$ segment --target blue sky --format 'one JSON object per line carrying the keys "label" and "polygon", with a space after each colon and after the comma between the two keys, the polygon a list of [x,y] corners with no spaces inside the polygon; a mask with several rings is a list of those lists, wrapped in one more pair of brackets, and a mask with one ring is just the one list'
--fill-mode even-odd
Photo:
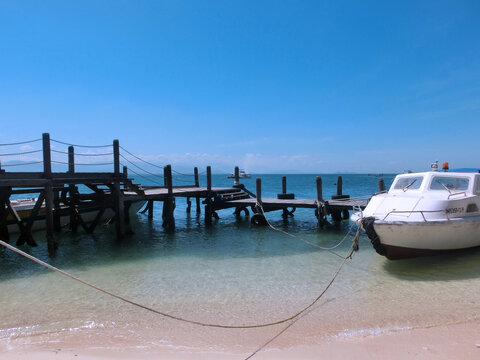
{"label": "blue sky", "polygon": [[158,164],[170,163],[177,168],[211,165],[216,172],[230,171],[236,164],[252,172],[295,172],[318,173],[341,172],[396,172],[404,169],[425,170],[433,160],[449,161],[452,167],[480,167],[480,2],[476,1],[175,1],[0,1],[0,144],[37,138],[45,131],[58,140],[83,144],[105,144],[117,137],[125,148]]}

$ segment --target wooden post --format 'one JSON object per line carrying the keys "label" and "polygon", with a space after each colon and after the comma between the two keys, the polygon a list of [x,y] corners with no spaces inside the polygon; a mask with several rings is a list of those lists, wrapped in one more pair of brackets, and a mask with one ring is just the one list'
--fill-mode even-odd
{"label": "wooden post", "polygon": [[338,176],[337,179],[337,195],[342,195],[342,185],[343,179],[342,181],[342,176]]}
{"label": "wooden post", "polygon": [[240,184],[239,181],[239,168],[237,165],[234,170],[234,187],[239,185]]}
{"label": "wooden post", "polygon": [[207,180],[207,190],[210,194],[212,186],[211,167],[209,166],[207,166],[207,172],[206,170]]}
{"label": "wooden post", "polygon": [[125,216],[123,196],[120,189],[120,156],[119,141],[114,139],[113,144],[114,166],[114,198],[116,219],[115,220],[117,236],[120,237],[124,237],[126,232],[125,227]]}
{"label": "wooden post", "polygon": [[[336,195],[332,196],[332,199],[341,199],[349,197],[347,196],[343,196],[342,193],[342,188],[343,184],[342,177],[338,175],[337,180],[337,191]],[[343,211],[340,210],[336,211],[332,211],[331,214],[332,219],[337,226],[341,221],[342,219],[342,212]]]}
{"label": "wooden post", "polygon": [[8,243],[10,239],[8,229],[7,218],[8,214],[7,205],[7,201],[9,200],[10,194],[9,188],[5,187],[0,187],[0,240],[1,240]]}
{"label": "wooden post", "polygon": [[316,183],[317,197],[317,201],[320,202],[318,203],[323,202],[323,198],[322,179],[320,176],[317,176],[316,179]]}
{"label": "wooden post", "polygon": [[[195,185],[195,187],[199,187],[199,178],[198,169],[196,166],[194,169]],[[201,214],[201,208],[200,201],[200,197],[197,196],[196,199],[196,214],[199,215]]]}
{"label": "wooden post", "polygon": [[164,185],[167,189],[167,196],[163,203],[163,215],[162,213],[163,225],[168,231],[173,231],[175,228],[174,210],[173,187],[172,176],[171,165],[164,166]]}
{"label": "wooden post", "polygon": [[153,219],[153,214],[154,202],[153,200],[149,200],[148,203],[148,219],[151,220]]}
{"label": "wooden post", "polygon": [[113,146],[114,164],[114,173],[116,177],[119,177],[120,175],[120,155],[119,142],[118,140],[114,140],[113,142]]}
{"label": "wooden post", "polygon": [[[48,247],[48,250],[51,255],[56,251],[57,245],[54,238],[54,230],[53,207],[54,198],[52,186],[50,181],[49,184],[45,186],[45,201],[46,223],[46,235]],[[43,158],[44,178],[51,180],[52,176],[51,162],[51,158],[50,135],[47,133],[43,133],[42,136],[43,154]]]}
{"label": "wooden post", "polygon": [[[75,184],[70,184],[69,186],[70,204],[69,202],[70,218],[70,223],[69,227],[72,232],[76,232],[78,227],[78,223],[75,208],[77,204],[77,193]],[[75,166],[74,147],[69,145],[68,150],[68,174],[75,174]]]}
{"label": "wooden post", "polygon": [[207,180],[207,190],[205,202],[206,203],[205,208],[205,223],[210,224],[212,221],[212,210],[211,189],[212,185],[211,172],[211,167],[207,166],[206,174]]}
{"label": "wooden post", "polygon": [[167,165],[166,167],[167,171],[167,175],[168,197],[168,215],[167,213],[168,219],[168,230],[172,232],[175,228],[174,208],[173,187],[173,181],[171,165]]}
{"label": "wooden post", "polygon": [[69,146],[68,149],[68,172],[69,174],[73,174],[75,173],[75,169],[74,152],[74,148],[73,146]]}
{"label": "wooden post", "polygon": [[44,173],[44,177],[48,179],[51,179],[52,175],[51,164],[51,152],[50,141],[50,137],[49,133],[44,133],[42,134],[43,154],[43,161]]}
{"label": "wooden post", "polygon": [[325,215],[326,217],[323,197],[322,178],[318,175],[316,178],[316,184],[317,200],[318,206],[316,212],[318,223],[319,228],[323,228],[325,224]]}
{"label": "wooden post", "polygon": [[261,178],[256,178],[256,203],[255,208],[256,212],[251,218],[251,223],[257,225],[264,226],[268,225],[268,221],[264,215],[264,210],[262,206],[262,197],[261,182]]}
{"label": "wooden post", "polygon": [[126,180],[128,177],[128,170],[127,166],[123,166],[123,176]]}
{"label": "wooden post", "polygon": [[379,192],[383,192],[386,191],[385,182],[384,184],[384,179],[382,178],[378,178],[378,188]]}
{"label": "wooden post", "polygon": [[285,194],[287,193],[286,176],[282,176],[282,193]]}
{"label": "wooden post", "polygon": [[261,206],[262,206],[262,195],[261,182],[261,178],[256,178],[256,200],[258,205]]}
{"label": "wooden post", "polygon": [[54,207],[53,214],[54,230],[58,232],[59,231],[61,230],[60,213],[60,196],[59,191],[61,190],[56,190],[53,192],[54,196]]}

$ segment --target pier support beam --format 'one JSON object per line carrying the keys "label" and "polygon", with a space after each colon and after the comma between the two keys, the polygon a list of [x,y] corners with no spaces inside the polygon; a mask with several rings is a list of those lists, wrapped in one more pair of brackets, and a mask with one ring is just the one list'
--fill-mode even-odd
{"label": "pier support beam", "polygon": [[[45,211],[46,231],[46,235],[49,253],[52,255],[55,251],[58,246],[54,238],[54,217],[53,213],[54,203],[54,197],[52,184],[51,183],[45,186]],[[44,178],[50,180],[52,179],[51,158],[50,135],[47,133],[42,134],[43,156]]]}
{"label": "pier support beam", "polygon": [[[287,191],[287,180],[286,176],[282,176],[282,193],[277,194],[277,199],[285,199],[283,200],[290,199],[294,199],[295,197],[293,193],[288,194]],[[285,219],[290,216],[294,216],[293,212],[297,209],[294,208],[290,211],[286,208],[285,207],[282,211],[282,217]]]}
{"label": "pier support beam", "polygon": [[263,213],[264,212],[263,208],[262,199],[262,191],[261,178],[256,178],[256,203],[255,208],[256,212],[251,218],[251,223],[255,225],[265,226],[269,224],[268,223]]}
{"label": "pier support beam", "polygon": [[[198,168],[196,167],[195,166],[194,171],[195,187],[199,187],[199,177]],[[196,215],[200,215],[201,213],[200,197],[197,196],[196,199]]]}
{"label": "pier support beam", "polygon": [[[78,226],[77,216],[75,211],[77,204],[78,200],[77,193],[77,187],[73,184],[69,184],[68,190],[69,196],[69,203],[68,203],[70,215],[70,222],[69,227],[74,234],[77,230]],[[68,150],[68,173],[72,175],[75,173],[74,147],[69,145]]]}
{"label": "pier support beam", "polygon": [[211,192],[212,184],[211,171],[211,167],[207,166],[206,172],[207,182],[207,191],[205,201],[205,223],[209,225],[212,221],[212,213],[213,215],[212,205]]}
{"label": "pier support beam", "polygon": [[120,158],[119,143],[118,139],[113,141],[114,165],[114,174],[115,178],[114,185],[114,200],[115,220],[117,236],[121,238],[125,236],[126,232],[125,225],[125,217],[124,202],[123,195],[120,188]]}
{"label": "pier support beam", "polygon": [[[348,195],[343,195],[342,190],[343,192],[343,180],[341,176],[337,176],[337,194],[332,196],[332,200],[338,200],[347,199],[351,197]],[[339,211],[335,211],[331,213],[332,219],[337,226],[342,220],[343,219],[345,220],[349,218],[349,214],[348,210],[343,210]]]}
{"label": "pier support beam", "polygon": [[167,188],[168,192],[168,195],[164,202],[162,218],[163,216],[163,226],[167,231],[171,232],[175,230],[174,208],[173,185],[171,165],[164,166],[164,184]]}
{"label": "pier support beam", "polygon": [[386,191],[385,182],[384,184],[384,179],[382,178],[378,178],[378,191],[380,192],[384,192]]}
{"label": "pier support beam", "polygon": [[316,179],[317,205],[318,203],[317,208],[315,212],[318,222],[318,226],[319,228],[323,228],[327,223],[326,216],[326,211],[324,203],[323,194],[323,189],[322,178],[319,176],[317,176]]}
{"label": "pier support beam", "polygon": [[10,239],[9,235],[7,219],[8,214],[7,207],[7,203],[9,200],[11,189],[7,187],[0,187],[0,239],[4,241],[5,242],[9,242]]}

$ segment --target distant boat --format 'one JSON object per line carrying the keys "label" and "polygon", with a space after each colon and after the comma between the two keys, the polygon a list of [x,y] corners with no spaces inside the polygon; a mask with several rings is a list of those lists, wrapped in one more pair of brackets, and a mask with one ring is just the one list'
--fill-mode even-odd
{"label": "distant boat", "polygon": [[370,174],[370,173],[366,175],[371,176],[380,177],[385,175],[382,173]]}
{"label": "distant boat", "polygon": [[[245,172],[245,170],[240,170],[239,173],[239,178],[251,178],[251,175]],[[227,176],[227,178],[232,179],[236,178],[235,177],[235,174],[231,174]]]}

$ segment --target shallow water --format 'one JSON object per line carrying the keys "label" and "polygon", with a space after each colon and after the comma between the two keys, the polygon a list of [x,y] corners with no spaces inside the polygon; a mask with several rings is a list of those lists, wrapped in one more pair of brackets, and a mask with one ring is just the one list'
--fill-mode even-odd
{"label": "shallow water", "polygon": [[[118,241],[114,235],[114,226],[100,226],[92,237],[80,231],[75,235],[65,231],[58,235],[59,249],[55,257],[48,257],[43,232],[34,235],[41,246],[36,248],[22,247],[27,252],[102,288],[164,312],[194,320],[232,325],[269,322],[288,317],[306,306],[321,293],[339,267],[342,260],[330,252],[311,246],[308,242],[326,247],[337,244],[347,233],[351,225],[347,220],[339,229],[317,230],[313,210],[297,210],[294,217],[284,221],[278,212],[267,213],[267,217],[274,226],[296,236],[292,237],[268,228],[253,227],[247,217],[235,218],[230,210],[219,211],[221,219],[206,228],[202,217],[185,215],[185,200],[179,198],[175,212],[177,229],[174,234],[166,234],[162,228],[160,206],[155,207],[154,220],[150,222],[145,215],[137,214],[133,218],[134,235]],[[248,351],[264,342],[282,327],[243,330],[204,328],[171,320],[114,299],[42,267],[6,249],[0,249],[0,348],[9,349],[81,343],[90,348],[111,348],[130,347],[140,349],[164,347],[238,351]],[[321,341],[330,338],[359,336],[418,327],[460,322],[474,318],[480,309],[480,251],[469,251],[448,255],[392,262],[376,254],[364,235],[360,239],[360,251],[346,264],[336,281],[318,303],[272,346],[288,346]],[[364,175],[344,175],[344,193],[356,196],[374,193],[377,188],[376,178]],[[294,192],[297,198],[315,198],[315,175],[293,175],[288,177],[288,192]],[[281,189],[281,176],[262,175],[264,197],[276,196]],[[336,175],[323,175],[324,195],[335,193]],[[213,186],[230,186],[232,181],[218,175],[213,178]],[[345,255],[350,246],[350,236],[335,252]],[[254,178],[241,181],[254,191]],[[189,181],[187,177],[176,177],[177,183]],[[387,187],[394,176],[385,175]]]}

